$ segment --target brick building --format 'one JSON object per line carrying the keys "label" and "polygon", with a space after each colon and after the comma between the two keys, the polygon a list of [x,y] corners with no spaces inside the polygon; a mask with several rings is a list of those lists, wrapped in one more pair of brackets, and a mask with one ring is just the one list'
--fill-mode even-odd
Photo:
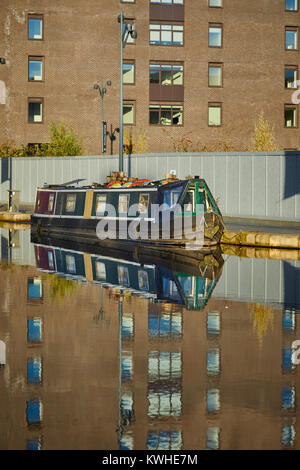
{"label": "brick building", "polygon": [[[299,65],[299,28],[300,24],[298,0],[174,0],[90,0],[83,2],[76,0],[61,1],[15,0],[0,0],[0,56],[7,62],[0,65],[0,143],[11,140],[19,144],[49,142],[49,124],[61,120],[75,127],[82,138],[85,154],[99,154],[101,150],[101,132],[100,95],[93,85],[102,83],[107,90],[103,100],[103,116],[109,132],[119,126],[120,26],[117,19],[122,8],[126,19],[132,21],[138,34],[137,39],[129,41],[124,49],[124,136],[131,134],[141,153],[173,151],[180,142],[192,141],[191,149],[198,150],[205,146],[237,150],[249,147],[255,124],[261,111],[274,129],[278,150],[300,149],[300,136],[298,130],[298,108],[292,98]],[[118,133],[112,151],[118,153]],[[112,152],[108,138],[107,153]]]}

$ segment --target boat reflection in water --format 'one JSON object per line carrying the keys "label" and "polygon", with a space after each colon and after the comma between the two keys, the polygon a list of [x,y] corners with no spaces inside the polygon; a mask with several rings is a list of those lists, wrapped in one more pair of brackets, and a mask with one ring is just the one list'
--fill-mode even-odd
{"label": "boat reflection in water", "polygon": [[76,242],[45,238],[36,238],[32,234],[32,241],[34,245],[37,269],[49,273],[55,273],[62,277],[82,282],[88,282],[122,290],[129,291],[132,295],[136,295],[156,301],[162,301],[183,306],[187,309],[195,310],[204,308],[221,274],[224,261],[219,247],[208,248],[202,251],[168,250],[159,249],[154,251],[148,248],[139,248],[124,250],[119,250],[105,247],[105,242],[101,245],[86,245]]}

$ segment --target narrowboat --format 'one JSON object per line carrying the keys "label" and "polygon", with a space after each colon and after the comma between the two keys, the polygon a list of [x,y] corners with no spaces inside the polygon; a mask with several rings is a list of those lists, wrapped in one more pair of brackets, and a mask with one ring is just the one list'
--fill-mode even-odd
{"label": "narrowboat", "polygon": [[81,283],[90,283],[117,290],[121,293],[144,297],[154,302],[165,302],[183,306],[188,310],[202,310],[205,306],[213,291],[221,274],[224,262],[220,247],[216,247],[212,252],[205,251],[185,262],[183,257],[174,254],[165,258],[161,258],[160,254],[154,255],[141,247],[138,251],[134,250],[122,251],[108,248],[98,244],[93,246],[80,243],[42,237],[37,240],[33,235],[32,240],[34,247],[37,269],[48,274],[54,274]]}
{"label": "narrowboat", "polygon": [[142,244],[161,246],[185,246],[193,244],[199,246],[210,246],[219,244],[224,230],[222,215],[204,179],[197,177],[182,180],[172,177],[157,181],[143,180],[132,178],[123,182],[118,179],[102,185],[95,183],[89,186],[80,186],[81,179],[63,184],[47,184],[37,189],[34,213],[31,218],[32,230],[50,236],[57,236],[66,240],[75,239],[79,240],[92,241],[96,239],[130,243],[134,242],[135,246]]}

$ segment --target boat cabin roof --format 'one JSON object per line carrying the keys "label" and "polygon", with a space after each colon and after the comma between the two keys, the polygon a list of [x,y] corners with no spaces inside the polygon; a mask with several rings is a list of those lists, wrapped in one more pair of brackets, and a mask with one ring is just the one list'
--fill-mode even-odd
{"label": "boat cabin roof", "polygon": [[49,184],[45,183],[43,187],[37,188],[40,190],[46,189],[47,190],[59,190],[63,191],[68,190],[75,190],[77,191],[93,189],[94,190],[104,190],[108,191],[123,190],[129,190],[134,188],[143,190],[150,189],[166,188],[170,188],[193,182],[194,181],[201,181],[200,177],[194,177],[196,178],[182,180],[176,179],[165,179],[154,181],[136,180],[133,185],[129,185],[125,183],[117,186],[104,184],[94,184],[90,185],[78,186],[78,183],[83,179],[74,180],[70,182],[61,184]]}

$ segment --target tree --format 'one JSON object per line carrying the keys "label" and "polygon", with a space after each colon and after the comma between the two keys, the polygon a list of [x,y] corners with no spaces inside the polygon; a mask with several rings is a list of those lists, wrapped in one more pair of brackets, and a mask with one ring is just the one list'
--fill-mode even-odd
{"label": "tree", "polygon": [[252,139],[253,143],[252,147],[249,150],[258,152],[263,151],[273,151],[278,150],[275,143],[275,139],[273,127],[271,127],[268,121],[264,117],[263,111],[259,114],[259,118],[255,125],[254,135]]}
{"label": "tree", "polygon": [[59,124],[51,123],[50,128],[50,143],[35,145],[22,145],[18,147],[12,142],[7,142],[0,145],[0,157],[20,157],[65,156],[78,156],[83,154],[83,148],[81,140],[72,126],[66,126],[62,120]]}
{"label": "tree", "polygon": [[40,151],[42,156],[77,156],[82,155],[82,143],[76,132],[72,126],[66,126],[62,120],[57,126],[54,122],[51,122],[50,127],[50,144],[42,144]]}

